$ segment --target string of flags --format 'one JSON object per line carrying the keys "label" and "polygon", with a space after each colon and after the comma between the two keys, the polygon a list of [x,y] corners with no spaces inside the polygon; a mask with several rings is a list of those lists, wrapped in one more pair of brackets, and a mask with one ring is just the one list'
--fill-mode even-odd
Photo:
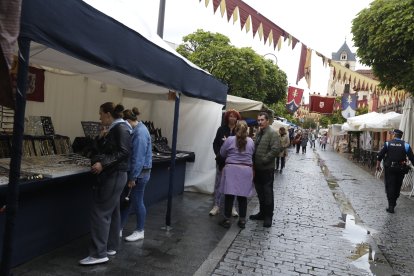
{"label": "string of flags", "polygon": [[[323,65],[333,67],[333,77],[336,82],[351,84],[357,90],[370,90],[376,95],[394,95],[398,94],[399,99],[404,98],[405,91],[393,89],[386,90],[379,87],[380,82],[367,77],[347,68],[316,51],[306,46],[305,44],[285,30],[274,23],[247,4],[240,0],[212,0],[214,14],[220,8],[221,16],[227,15],[227,22],[233,17],[233,24],[239,21],[241,30],[245,29],[247,34],[252,29],[253,39],[257,34],[260,40],[265,44],[272,45],[274,49],[281,50],[282,42],[286,42],[293,50],[298,43],[302,43],[296,85],[304,77],[309,89],[311,85],[311,57],[313,52],[322,59]],[[211,0],[204,0],[206,8]]]}

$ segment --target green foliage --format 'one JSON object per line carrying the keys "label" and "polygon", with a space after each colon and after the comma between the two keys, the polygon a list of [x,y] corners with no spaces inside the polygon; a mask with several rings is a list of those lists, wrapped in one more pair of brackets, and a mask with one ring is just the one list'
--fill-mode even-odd
{"label": "green foliage", "polygon": [[229,86],[229,94],[263,102],[268,105],[272,104],[284,99],[286,95],[287,79],[286,75],[277,65],[254,52],[251,48],[237,48],[231,45],[229,39],[224,35],[217,33],[206,32],[202,30],[197,30],[196,32],[188,35],[183,38],[183,44],[179,45],[177,51],[192,62],[210,73],[225,83]]}
{"label": "green foliage", "polygon": [[313,128],[311,129],[316,129],[317,127],[317,122],[312,118],[305,118],[303,122],[300,124],[302,128],[306,129]]}
{"label": "green foliage", "polygon": [[374,73],[379,79],[382,86],[388,89],[394,87],[414,93],[414,39],[413,35],[414,31],[414,0],[374,0],[371,4],[369,8],[362,10],[353,21],[352,29],[354,45],[358,47],[357,54],[362,63],[372,67]]}
{"label": "green foliage", "polygon": [[357,108],[356,112],[356,116],[362,115],[368,113],[368,107],[360,107],[362,108]]}
{"label": "green foliage", "polygon": [[293,114],[289,113],[286,108],[285,104],[286,100],[287,99],[283,98],[281,100],[276,103],[272,104],[271,103],[268,107],[275,112],[275,116],[286,118],[288,121],[296,124],[297,120],[294,118]]}

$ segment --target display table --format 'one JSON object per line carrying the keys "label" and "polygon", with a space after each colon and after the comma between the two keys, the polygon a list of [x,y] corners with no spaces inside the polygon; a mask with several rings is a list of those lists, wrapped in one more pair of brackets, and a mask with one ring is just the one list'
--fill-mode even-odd
{"label": "display table", "polygon": [[[15,222],[14,243],[14,252],[11,266],[15,266],[58,247],[89,232],[89,214],[91,198],[91,187],[96,181],[96,177],[87,171],[75,174],[51,178],[44,178],[40,180],[24,180],[20,185],[19,207]],[[170,158],[154,159],[150,180],[147,185],[144,200],[147,206],[153,205],[167,198],[168,192]],[[190,153],[176,159],[173,195],[183,194],[184,189],[185,172],[186,162],[195,155]],[[3,236],[5,221],[5,212],[1,212],[0,217],[0,256],[2,250]],[[0,205],[4,206],[7,193],[7,185],[0,185]]]}

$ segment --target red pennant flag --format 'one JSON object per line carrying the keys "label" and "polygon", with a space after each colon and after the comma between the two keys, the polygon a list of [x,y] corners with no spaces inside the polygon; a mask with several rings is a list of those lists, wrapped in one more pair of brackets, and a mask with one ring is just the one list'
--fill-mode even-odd
{"label": "red pennant flag", "polygon": [[288,90],[288,94],[286,106],[287,110],[291,113],[293,113],[297,111],[300,105],[302,98],[304,90],[295,87],[289,86]]}
{"label": "red pennant flag", "polygon": [[310,95],[309,111],[312,112],[324,114],[332,114],[333,112],[335,101],[335,97],[325,97],[317,95]]}
{"label": "red pennant flag", "polygon": [[299,105],[301,102],[304,90],[304,89],[297,88],[292,86],[289,86],[288,88],[288,92],[287,103],[289,103],[292,101],[294,101],[296,105]]}

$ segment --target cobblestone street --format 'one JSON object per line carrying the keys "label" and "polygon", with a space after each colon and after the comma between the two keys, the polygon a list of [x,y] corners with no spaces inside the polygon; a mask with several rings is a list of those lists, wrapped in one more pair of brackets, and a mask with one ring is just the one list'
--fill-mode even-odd
{"label": "cobblestone street", "polygon": [[[413,223],[410,209],[414,203],[405,196],[400,197],[396,213],[392,215],[384,212],[387,203],[382,182],[341,155],[328,150],[320,151],[318,147],[316,151],[309,149],[306,154],[295,154],[292,149],[283,174],[275,174],[275,204],[276,208],[272,228],[263,228],[261,222],[248,221],[246,228],[239,233],[214,271],[214,275],[233,275],[237,274],[264,275],[413,275],[412,246],[411,247]],[[258,211],[256,197],[250,203],[248,212],[253,213]]]}

